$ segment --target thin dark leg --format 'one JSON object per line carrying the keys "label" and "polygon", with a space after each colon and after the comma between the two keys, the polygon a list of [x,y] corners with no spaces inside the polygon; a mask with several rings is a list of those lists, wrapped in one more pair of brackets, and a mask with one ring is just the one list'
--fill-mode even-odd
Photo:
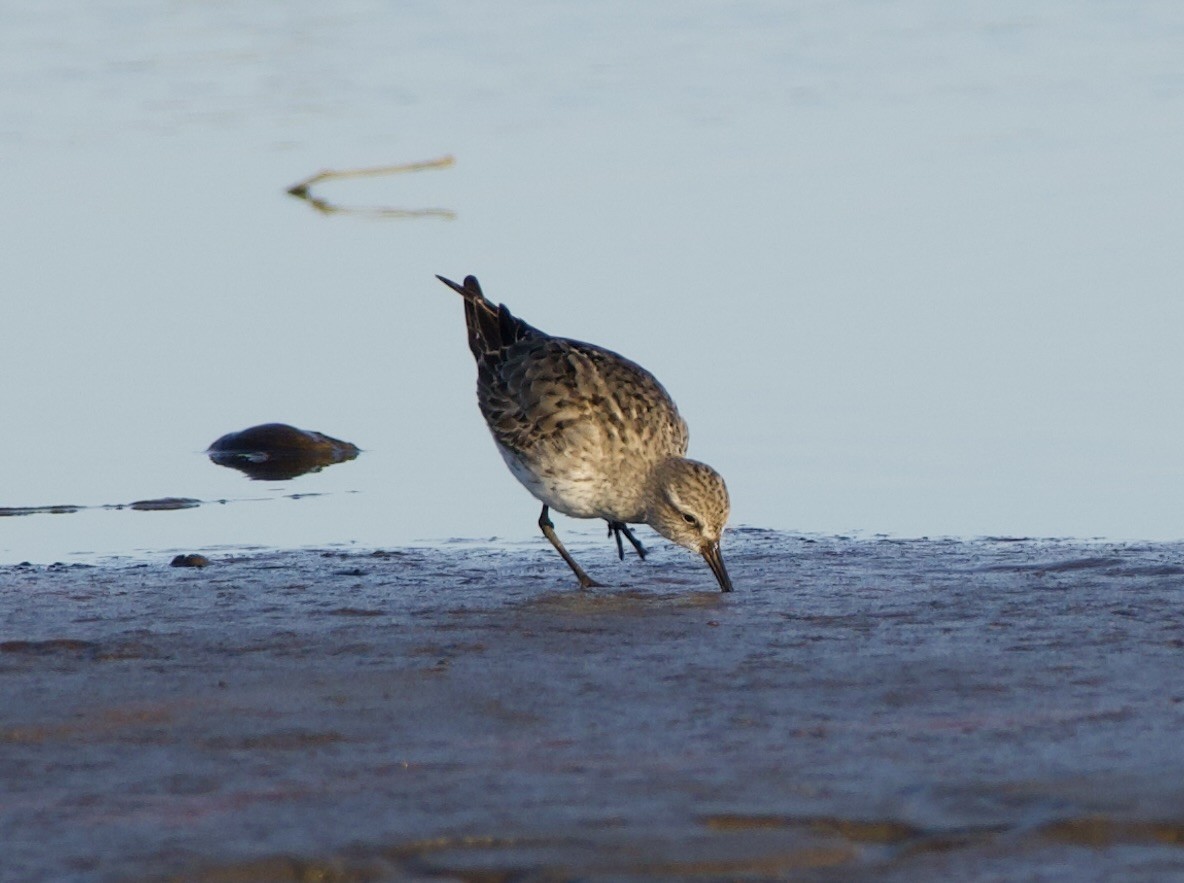
{"label": "thin dark leg", "polygon": [[538,521],[539,526],[544,534],[578,578],[581,588],[585,589],[595,587],[602,587],[602,585],[591,579],[566,550],[554,530],[554,526],[549,517],[549,507],[544,505]]}
{"label": "thin dark leg", "polygon": [[623,545],[621,535],[614,522],[608,522],[608,537],[615,537],[615,538],[619,559],[623,561],[624,557]]}
{"label": "thin dark leg", "polygon": [[640,558],[644,560],[647,554],[645,549],[641,542],[637,540],[628,526],[622,522],[608,522],[609,536],[615,536],[619,557],[623,561],[624,555],[622,540],[622,534],[627,538],[636,551]]}

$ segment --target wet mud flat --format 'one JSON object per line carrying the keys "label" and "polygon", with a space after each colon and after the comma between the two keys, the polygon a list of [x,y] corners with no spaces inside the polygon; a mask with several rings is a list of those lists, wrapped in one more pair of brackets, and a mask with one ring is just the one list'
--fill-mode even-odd
{"label": "wet mud flat", "polygon": [[969,541],[812,537],[740,529],[725,546],[737,592],[721,596],[701,562],[657,543],[649,560],[618,563],[608,540],[570,544],[593,575],[620,587],[580,592],[544,543],[376,551],[210,552],[208,568],[169,568],[168,561],[0,567],[0,880],[301,881],[643,879],[947,880],[964,879],[1160,880],[1184,876],[1184,545],[1001,539]]}

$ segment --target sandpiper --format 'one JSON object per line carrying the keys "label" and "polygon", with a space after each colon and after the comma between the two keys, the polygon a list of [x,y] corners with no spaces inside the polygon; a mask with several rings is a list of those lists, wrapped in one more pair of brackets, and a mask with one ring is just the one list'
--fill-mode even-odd
{"label": "sandpiper", "polygon": [[485,299],[477,279],[470,274],[461,285],[441,276],[436,277],[464,297],[469,345],[478,367],[477,401],[501,455],[516,478],[543,504],[538,523],[543,533],[574,572],[582,588],[598,586],[569,554],[556,534],[548,512],[551,508],[575,518],[603,518],[623,560],[622,535],[644,559],[646,551],[627,525],[645,522],[666,538],[703,556],[724,593],[733,589],[720,552],[720,539],[730,510],[724,479],[708,465],[685,458],[689,432],[670,395],[649,371],[614,352],[592,344],[548,335],[512,315],[508,308]]}

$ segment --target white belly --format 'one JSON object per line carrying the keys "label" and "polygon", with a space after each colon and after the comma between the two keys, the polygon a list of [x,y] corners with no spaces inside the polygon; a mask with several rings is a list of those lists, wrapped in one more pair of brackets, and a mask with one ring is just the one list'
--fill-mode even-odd
{"label": "white belly", "polygon": [[579,518],[601,518],[612,521],[639,522],[642,516],[640,509],[640,491],[629,482],[624,487],[620,481],[610,481],[603,472],[590,464],[566,463],[564,468],[549,474],[546,470],[534,469],[499,444],[498,449],[511,472],[536,498],[549,507],[568,516]]}

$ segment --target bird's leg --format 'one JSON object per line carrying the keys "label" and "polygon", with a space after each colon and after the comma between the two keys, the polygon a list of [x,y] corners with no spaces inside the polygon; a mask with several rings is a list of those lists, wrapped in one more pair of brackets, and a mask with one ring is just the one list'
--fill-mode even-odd
{"label": "bird's leg", "polygon": [[566,550],[554,530],[554,526],[549,517],[549,507],[544,505],[538,521],[539,526],[544,534],[578,578],[581,588],[603,587],[601,584],[591,579]]}
{"label": "bird's leg", "polygon": [[634,535],[629,527],[622,523],[620,526],[621,530],[634,548],[641,560],[645,560],[647,552],[643,545]]}
{"label": "bird's leg", "polygon": [[609,536],[615,536],[619,557],[622,561],[624,558],[622,539],[622,534],[626,537],[634,548],[641,559],[644,560],[647,554],[645,549],[641,542],[637,540],[628,526],[624,522],[610,521],[608,524]]}
{"label": "bird's leg", "polygon": [[624,557],[623,545],[620,533],[616,527],[616,523],[612,522],[608,522],[608,537],[615,537],[619,559],[623,561]]}

